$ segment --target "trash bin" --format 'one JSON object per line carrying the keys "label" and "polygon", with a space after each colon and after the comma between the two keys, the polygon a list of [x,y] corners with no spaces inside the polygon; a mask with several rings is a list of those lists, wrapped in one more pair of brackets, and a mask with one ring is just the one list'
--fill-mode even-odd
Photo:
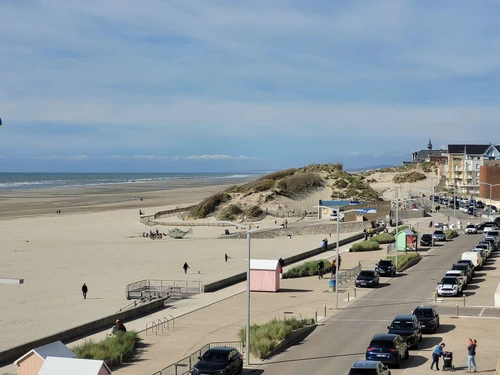
{"label": "trash bin", "polygon": [[331,291],[335,291],[336,285],[336,281],[335,279],[331,279],[330,281],[329,279],[329,290]]}

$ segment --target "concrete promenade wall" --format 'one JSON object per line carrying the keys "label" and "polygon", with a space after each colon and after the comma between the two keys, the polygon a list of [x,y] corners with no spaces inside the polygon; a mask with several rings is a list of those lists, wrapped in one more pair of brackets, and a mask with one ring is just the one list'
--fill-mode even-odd
{"label": "concrete promenade wall", "polygon": [[[233,276],[204,285],[203,290],[205,293],[214,292],[236,284],[246,280],[246,271]],[[326,250],[322,247],[315,248],[310,250],[284,259],[285,265],[290,265],[315,256],[320,254],[326,251],[336,249],[336,242],[328,244],[328,250]],[[339,241],[339,245],[342,246],[364,238],[363,232],[343,239]],[[383,227],[374,229],[374,233],[382,232]],[[253,233],[252,237],[258,233]],[[261,233],[267,233],[266,231]]]}
{"label": "concrete promenade wall", "polygon": [[68,329],[12,348],[6,350],[0,353],[0,364],[4,364],[11,363],[29,351],[37,347],[51,343],[58,340],[65,343],[84,337],[107,328],[111,329],[116,319],[125,320],[130,320],[150,314],[164,308],[165,302],[168,298],[163,298],[148,302],[138,307],[98,319],[79,326]]}

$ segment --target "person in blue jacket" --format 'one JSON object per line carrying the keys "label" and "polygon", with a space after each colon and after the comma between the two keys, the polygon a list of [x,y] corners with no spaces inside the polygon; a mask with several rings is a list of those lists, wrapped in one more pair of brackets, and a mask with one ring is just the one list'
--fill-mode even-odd
{"label": "person in blue jacket", "polygon": [[432,354],[432,357],[433,361],[430,368],[431,368],[432,371],[433,369],[434,364],[436,364],[436,370],[439,370],[438,365],[439,357],[443,356],[444,352],[445,343],[441,343],[440,345],[437,345]]}

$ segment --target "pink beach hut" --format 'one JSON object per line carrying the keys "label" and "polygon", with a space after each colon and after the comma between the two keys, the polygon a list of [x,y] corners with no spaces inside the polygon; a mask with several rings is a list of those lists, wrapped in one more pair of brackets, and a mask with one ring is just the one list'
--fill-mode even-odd
{"label": "pink beach hut", "polygon": [[250,291],[263,291],[274,292],[279,291],[280,285],[279,260],[273,260],[251,259],[250,262]]}
{"label": "pink beach hut", "polygon": [[104,361],[100,360],[95,360],[72,358],[48,357],[44,363],[38,375],[108,375],[112,374],[111,371]]}
{"label": "pink beach hut", "polygon": [[49,356],[54,357],[75,358],[76,356],[73,352],[60,341],[56,341],[49,344],[41,346],[31,350],[14,362],[14,364],[18,366],[17,375],[38,375],[45,361]]}

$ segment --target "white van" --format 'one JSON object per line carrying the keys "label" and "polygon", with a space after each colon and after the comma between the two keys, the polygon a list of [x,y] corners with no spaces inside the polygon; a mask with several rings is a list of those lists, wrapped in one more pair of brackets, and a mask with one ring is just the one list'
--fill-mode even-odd
{"label": "white van", "polygon": [[474,252],[464,252],[462,255],[461,259],[466,260],[470,260],[472,261],[474,265],[474,269],[476,269],[476,270],[482,267],[483,265],[483,259],[480,253]]}
{"label": "white van", "polygon": [[[337,212],[332,212],[330,215],[330,220],[333,221],[337,221]],[[341,222],[344,221],[344,213],[340,212],[339,213],[338,217],[340,217],[340,220]]]}

